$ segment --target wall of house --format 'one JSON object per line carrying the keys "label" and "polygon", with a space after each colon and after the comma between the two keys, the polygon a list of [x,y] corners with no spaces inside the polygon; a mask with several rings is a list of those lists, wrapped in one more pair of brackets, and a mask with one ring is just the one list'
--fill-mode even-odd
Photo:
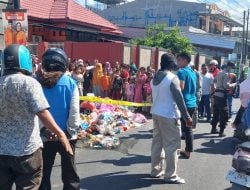
{"label": "wall of house", "polygon": [[118,6],[114,7],[102,11],[96,12],[115,24],[122,25],[137,27],[144,27],[151,24],[160,23],[167,23],[168,26],[191,26],[198,27],[199,23],[199,17],[198,12],[202,12],[206,11],[206,5],[203,3],[196,3],[180,1],[166,0],[148,1],[150,0],[138,0]]}
{"label": "wall of house", "polygon": [[105,42],[101,43],[95,42],[65,42],[64,45],[64,49],[72,60],[81,58],[85,60],[89,60],[93,61],[94,59],[98,59],[99,61],[103,63],[107,61],[114,63],[117,61],[120,63],[124,62],[123,61],[123,43],[119,43]]}
{"label": "wall of house", "polygon": [[62,43],[40,42],[35,49],[38,51],[36,53],[40,59],[44,52],[50,47],[56,47],[63,48],[67,54],[72,60],[80,58],[84,60],[90,60],[91,62],[97,58],[101,63],[108,61],[112,63],[116,62],[129,64],[132,62],[136,64],[138,68],[142,66],[144,67],[151,66],[156,69],[158,68],[158,57],[159,51],[166,52],[166,50],[160,50],[157,48],[152,48],[141,46],[137,46],[124,43],[106,42],[70,42],[69,41]]}
{"label": "wall of house", "polygon": [[[43,41],[48,41],[59,42],[66,41],[66,32],[62,30],[58,30],[51,28],[39,26],[33,25],[34,23],[39,24],[39,22],[35,21],[29,20],[29,26],[28,41],[31,42],[40,42],[37,40],[35,40],[40,38]],[[58,27],[65,27],[65,25],[57,24]]]}
{"label": "wall of house", "polygon": [[[40,59],[43,53],[50,47],[56,47],[63,48],[67,54],[71,59],[71,60],[80,58],[84,60],[90,60],[92,63],[94,59],[98,59],[102,63],[109,61],[111,64],[117,61],[120,63],[124,63],[128,64],[132,62],[136,64],[137,68],[150,66],[156,70],[160,68],[160,60],[162,55],[167,52],[165,49],[153,48],[148,48],[150,47],[132,45],[124,43],[106,42],[70,42],[58,43],[40,42],[37,47],[37,54]],[[207,57],[201,53],[198,55],[192,55],[192,60],[195,64],[198,70],[200,65],[204,63],[208,63],[208,61],[214,57]]]}

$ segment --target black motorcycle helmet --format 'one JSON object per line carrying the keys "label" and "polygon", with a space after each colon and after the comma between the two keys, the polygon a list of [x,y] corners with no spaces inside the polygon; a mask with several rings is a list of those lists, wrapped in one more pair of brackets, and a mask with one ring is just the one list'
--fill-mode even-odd
{"label": "black motorcycle helmet", "polygon": [[9,73],[17,72],[21,72],[27,75],[31,75],[32,73],[32,63],[31,56],[29,51],[25,46],[16,44],[13,44],[8,46],[3,50],[2,55],[2,64],[1,69],[2,75]]}
{"label": "black motorcycle helmet", "polygon": [[67,68],[68,62],[68,58],[66,54],[63,49],[57,48],[50,48],[43,54],[42,59],[42,65],[43,69],[47,72],[58,71],[65,72]]}

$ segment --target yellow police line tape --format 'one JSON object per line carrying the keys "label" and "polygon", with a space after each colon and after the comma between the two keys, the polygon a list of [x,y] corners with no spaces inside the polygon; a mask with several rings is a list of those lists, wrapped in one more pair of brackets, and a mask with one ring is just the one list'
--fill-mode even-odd
{"label": "yellow police line tape", "polygon": [[98,103],[102,103],[114,105],[128,106],[139,107],[143,107],[152,106],[152,103],[139,103],[124,101],[118,100],[114,100],[107,98],[101,98],[94,96],[80,96],[80,100],[85,101]]}

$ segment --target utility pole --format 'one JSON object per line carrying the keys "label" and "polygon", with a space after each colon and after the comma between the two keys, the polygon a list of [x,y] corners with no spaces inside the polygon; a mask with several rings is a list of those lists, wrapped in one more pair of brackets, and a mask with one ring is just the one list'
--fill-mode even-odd
{"label": "utility pole", "polygon": [[16,0],[12,1],[14,2],[14,9],[16,10],[20,9],[20,0]]}
{"label": "utility pole", "polygon": [[[245,60],[247,63],[248,57],[248,39],[249,27],[248,29],[249,23],[249,10],[248,8],[247,18],[246,23],[247,21],[246,31],[246,35],[245,50]],[[249,64],[250,66],[250,63]]]}
{"label": "utility pole", "polygon": [[245,56],[244,57],[245,50],[244,52],[245,47],[244,49],[245,45],[244,47],[245,41],[245,22],[246,18],[245,20],[246,15],[246,11],[244,11],[243,14],[243,28],[242,41],[241,56],[241,64],[244,65],[245,64],[244,60]]}

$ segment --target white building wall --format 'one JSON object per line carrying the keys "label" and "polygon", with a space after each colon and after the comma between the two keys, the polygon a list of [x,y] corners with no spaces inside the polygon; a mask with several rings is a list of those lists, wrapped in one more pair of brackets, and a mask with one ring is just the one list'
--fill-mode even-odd
{"label": "white building wall", "polygon": [[137,0],[132,2],[121,5],[97,12],[99,14],[115,24],[136,27],[144,27],[151,24],[160,23],[167,23],[168,26],[190,26],[199,27],[199,12],[203,12],[207,11],[206,4],[171,0]]}

